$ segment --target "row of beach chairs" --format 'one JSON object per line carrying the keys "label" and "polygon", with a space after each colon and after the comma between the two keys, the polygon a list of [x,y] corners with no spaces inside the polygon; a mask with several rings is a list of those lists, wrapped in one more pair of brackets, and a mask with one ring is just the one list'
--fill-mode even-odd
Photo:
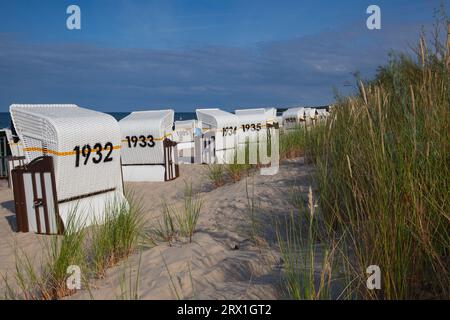
{"label": "row of beach chairs", "polygon": [[[244,109],[231,113],[216,108],[196,109],[197,120],[174,121],[174,111],[170,109],[133,112],[119,121],[108,114],[72,105],[16,105],[10,107],[13,128],[1,131],[8,146],[2,148],[2,159],[8,158],[8,165],[3,169],[8,175],[13,187],[19,230],[48,234],[62,233],[74,209],[85,213],[85,225],[101,220],[106,211],[105,204],[125,201],[123,190],[124,181],[171,181],[179,176],[179,163],[205,163],[220,162],[230,155],[234,156],[236,144],[255,143],[267,143],[267,130],[292,125],[294,115],[299,123],[306,119],[307,108],[288,109],[280,119],[275,108]],[[318,119],[323,115],[317,109],[313,116]]]}

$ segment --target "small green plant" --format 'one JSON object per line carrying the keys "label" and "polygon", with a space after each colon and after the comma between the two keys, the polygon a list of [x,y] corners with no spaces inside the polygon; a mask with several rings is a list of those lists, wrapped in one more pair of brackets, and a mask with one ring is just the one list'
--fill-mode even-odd
{"label": "small green plant", "polygon": [[119,261],[129,256],[137,247],[142,234],[143,226],[142,209],[137,203],[132,196],[127,195],[127,201],[115,202],[107,206],[104,222],[103,220],[92,229],[90,251],[90,256],[92,268],[96,276],[103,277],[107,268],[115,265]]}
{"label": "small green plant", "polygon": [[133,283],[133,279],[132,268],[129,266],[127,266],[129,270],[128,277],[128,285],[127,282],[126,268],[125,266],[122,274],[120,278],[120,295],[119,300],[140,300],[139,292],[140,274],[141,267],[142,251],[140,251],[137,269],[137,273]]}
{"label": "small green plant", "polygon": [[184,192],[184,203],[183,208],[179,209],[164,202],[163,205],[163,213],[162,222],[158,220],[158,226],[150,230],[151,237],[157,241],[166,242],[170,245],[181,237],[188,238],[190,243],[196,228],[200,214],[203,202],[193,191],[191,184],[186,184]]}
{"label": "small green plant", "polygon": [[[244,174],[248,175],[250,170],[253,166],[249,164],[249,153],[250,151],[249,146],[248,142],[242,146],[238,146],[237,150],[235,151],[234,155],[230,160],[226,166],[226,172],[229,177],[233,182],[237,182],[241,180]],[[239,154],[242,158],[241,160]]]}
{"label": "small green plant", "polygon": [[220,164],[209,164],[207,167],[207,176],[208,178],[216,188],[224,185],[225,183],[225,172],[224,165]]}
{"label": "small green plant", "polygon": [[[16,252],[14,283],[9,283],[7,277],[3,276],[4,281],[6,285],[6,298],[11,299],[40,300],[50,300],[62,298],[73,293],[73,290],[68,289],[66,282],[68,276],[67,271],[69,266],[74,265],[80,267],[83,276],[86,270],[86,261],[84,241],[85,239],[85,232],[83,226],[83,222],[77,214],[77,209],[74,209],[69,216],[63,236],[51,236],[47,243],[42,244],[43,252],[43,258],[41,266],[36,268],[28,255],[23,252]],[[13,288],[18,288],[19,292],[16,292]]]}
{"label": "small green plant", "polygon": [[[142,226],[141,210],[130,198],[127,204],[126,202],[109,206],[104,223],[92,228],[90,241],[86,241],[87,230],[84,226],[83,214],[76,208],[70,213],[63,236],[51,236],[43,245],[43,259],[40,267],[36,268],[30,258],[24,253],[16,253],[16,263],[14,283],[10,282],[6,276],[2,276],[6,286],[5,298],[33,300],[42,299],[59,299],[75,292],[67,287],[68,266],[78,266],[81,271],[82,280],[86,289],[90,291],[88,280],[90,269],[97,276],[103,276],[106,269],[132,253],[137,246]],[[19,292],[15,292],[14,288],[18,288]]]}
{"label": "small green plant", "polygon": [[192,242],[192,237],[195,231],[196,226],[199,218],[202,205],[202,200],[196,195],[194,193],[191,185],[186,184],[184,194],[184,206],[181,211],[176,216],[177,223],[180,231],[180,235],[184,237],[189,238],[189,242]]}
{"label": "small green plant", "polygon": [[72,294],[73,292],[67,288],[66,282],[67,276],[67,268],[72,265],[80,267],[83,275],[87,268],[85,250],[85,243],[86,233],[83,222],[74,213],[69,215],[69,219],[66,228],[62,237],[52,236],[50,240],[49,246],[45,251],[47,254],[47,262],[44,271],[44,276],[47,282],[47,286],[50,292],[46,293],[50,299],[59,298]]}
{"label": "small green plant", "polygon": [[47,287],[46,283],[34,266],[32,262],[26,253],[15,251],[15,274],[12,281],[10,282],[7,275],[2,275],[5,287],[4,297],[8,300],[18,300],[22,299],[27,300],[36,300],[49,299],[47,293]]}
{"label": "small green plant", "polygon": [[257,244],[258,244],[259,237],[260,231],[260,222],[257,216],[258,208],[258,204],[255,195],[255,187],[254,183],[253,183],[250,191],[248,180],[246,180],[246,190],[247,206],[247,210],[250,220],[250,227],[251,237],[253,241]]}
{"label": "small green plant", "polygon": [[196,291],[194,282],[192,272],[191,264],[189,261],[188,264],[187,264],[189,276],[190,282],[192,289],[192,296],[191,298],[195,300],[197,297],[197,293]]}
{"label": "small green plant", "polygon": [[181,300],[183,296],[182,295],[181,288],[178,288],[179,286],[177,288],[176,284],[165,259],[162,253],[160,253],[162,259],[166,270],[168,274],[170,282],[170,287],[175,296],[177,300]]}
{"label": "small green plant", "polygon": [[231,179],[233,182],[237,182],[241,180],[243,172],[245,169],[245,165],[241,164],[238,164],[234,162],[229,164],[228,164],[226,168],[228,175]]}
{"label": "small green plant", "polygon": [[163,210],[162,219],[158,220],[157,227],[150,229],[150,238],[154,239],[154,241],[167,242],[170,246],[174,240],[175,241],[177,237],[176,224],[174,217],[175,214],[173,209],[170,205],[163,201]]}

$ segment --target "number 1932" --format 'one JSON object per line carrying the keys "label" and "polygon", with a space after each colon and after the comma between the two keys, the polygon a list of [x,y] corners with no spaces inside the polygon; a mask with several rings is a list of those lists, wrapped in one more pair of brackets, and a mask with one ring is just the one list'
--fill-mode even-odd
{"label": "number 1932", "polygon": [[[114,159],[111,156],[113,149],[113,145],[111,142],[107,142],[104,146],[100,143],[96,143],[92,148],[89,144],[84,145],[83,147],[77,146],[73,149],[75,152],[76,158],[75,163],[75,167],[80,167],[80,161],[83,156],[83,165],[87,165],[87,164],[91,158],[91,153],[95,152],[95,156],[92,156],[92,161],[94,164],[98,164],[102,162],[110,162]],[[104,158],[102,152],[104,150],[108,152]]]}

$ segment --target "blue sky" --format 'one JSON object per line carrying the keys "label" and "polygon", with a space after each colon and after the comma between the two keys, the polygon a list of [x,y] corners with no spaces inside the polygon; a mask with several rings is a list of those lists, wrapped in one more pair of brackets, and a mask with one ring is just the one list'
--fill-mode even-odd
{"label": "blue sky", "polygon": [[[176,0],[145,1],[141,0],[50,0],[46,1],[30,0],[0,1],[0,111],[7,111],[10,103],[73,103],[103,111],[126,111],[170,107],[180,111],[191,111],[200,106],[216,106],[231,110],[237,107],[280,106],[327,104],[333,102],[333,88],[345,93],[352,89],[343,84],[354,83],[353,72],[359,70],[364,77],[371,77],[379,64],[385,63],[389,50],[407,50],[416,40],[422,24],[429,30],[433,21],[433,9],[438,8],[441,2],[437,0],[393,1],[326,1]],[[370,31],[366,27],[366,8],[371,4],[380,5],[382,15],[382,29]],[[71,31],[66,28],[66,7],[76,3],[81,9],[82,29]]]}

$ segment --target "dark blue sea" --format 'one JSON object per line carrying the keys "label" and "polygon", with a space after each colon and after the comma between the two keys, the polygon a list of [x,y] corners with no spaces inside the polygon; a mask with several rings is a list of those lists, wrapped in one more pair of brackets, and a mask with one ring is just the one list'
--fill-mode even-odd
{"label": "dark blue sea", "polygon": [[[197,118],[195,112],[176,112],[175,115],[175,120],[189,120]],[[10,121],[11,121],[9,112],[0,112],[0,129],[10,127]],[[109,114],[113,116],[118,120],[122,119],[123,118],[129,114],[129,112],[110,112]]]}

